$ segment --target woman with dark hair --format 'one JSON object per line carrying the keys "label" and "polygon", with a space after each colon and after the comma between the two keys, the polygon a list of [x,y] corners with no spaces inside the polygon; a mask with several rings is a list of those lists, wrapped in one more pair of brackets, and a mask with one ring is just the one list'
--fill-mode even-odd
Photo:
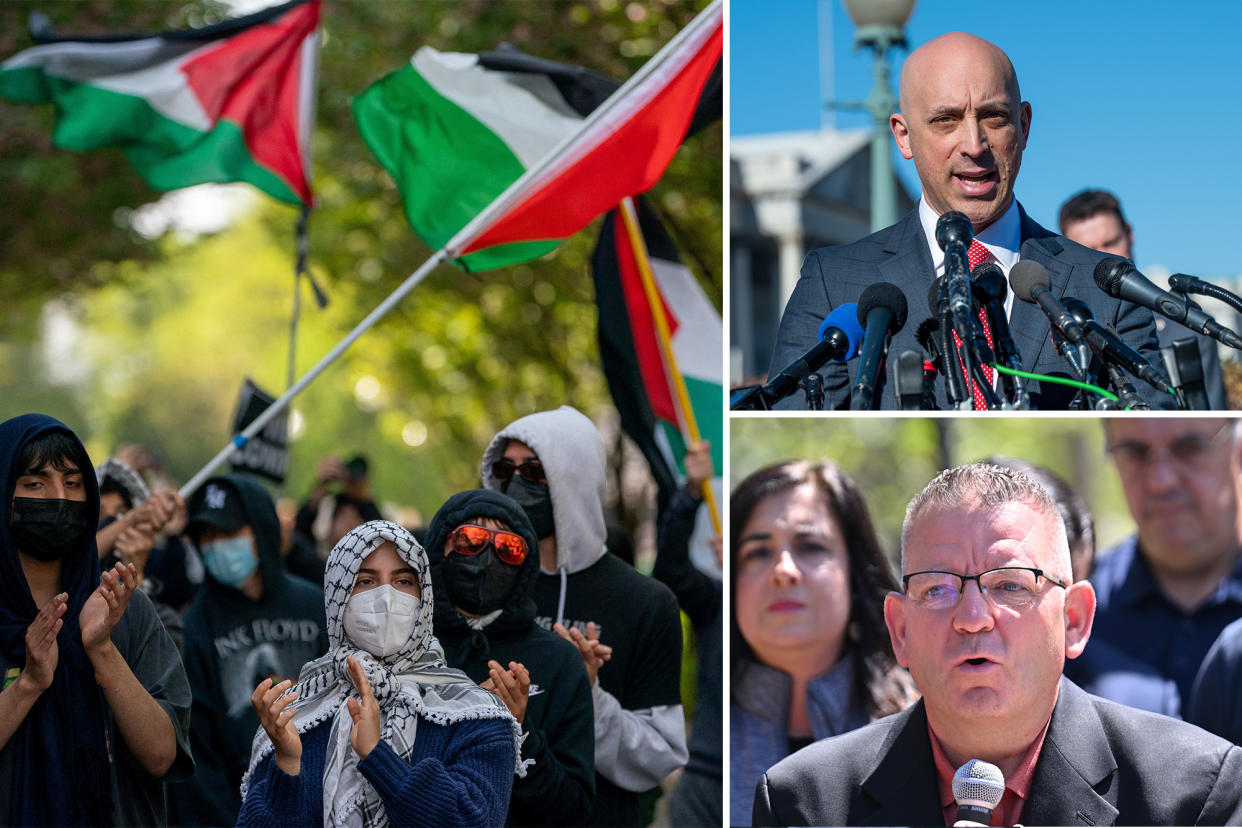
{"label": "woman with dark hair", "polygon": [[732,648],[730,825],[749,825],[755,784],[762,773],[785,756],[816,740],[853,730],[874,719],[901,711],[918,696],[911,679],[895,660],[883,615],[883,595],[899,588],[878,541],[861,494],[854,482],[831,462],[790,461],[765,467],[748,476],[734,489],[730,504],[733,603]]}

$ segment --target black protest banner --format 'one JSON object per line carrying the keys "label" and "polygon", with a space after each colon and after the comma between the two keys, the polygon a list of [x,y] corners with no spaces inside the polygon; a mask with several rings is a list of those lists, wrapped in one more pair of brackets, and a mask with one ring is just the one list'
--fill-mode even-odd
{"label": "black protest banner", "polygon": [[[287,444],[287,411],[273,418],[258,434],[234,450],[229,459],[235,471],[246,472],[259,475],[280,484],[284,483],[289,464]],[[236,436],[260,415],[276,399],[256,385],[251,379],[246,378],[242,387],[231,433]]]}

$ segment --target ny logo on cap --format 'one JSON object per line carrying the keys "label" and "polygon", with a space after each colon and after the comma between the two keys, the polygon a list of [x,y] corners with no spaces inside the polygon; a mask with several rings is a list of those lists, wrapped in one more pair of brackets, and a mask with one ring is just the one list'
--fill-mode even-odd
{"label": "ny logo on cap", "polygon": [[226,493],[223,488],[213,484],[208,487],[205,494],[205,500],[208,507],[212,509],[219,510],[224,508],[226,503]]}

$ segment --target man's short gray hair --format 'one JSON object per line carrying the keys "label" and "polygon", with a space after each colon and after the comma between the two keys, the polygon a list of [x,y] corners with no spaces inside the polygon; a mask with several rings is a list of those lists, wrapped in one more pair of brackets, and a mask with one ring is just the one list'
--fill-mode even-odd
{"label": "man's short gray hair", "polygon": [[1004,467],[986,463],[973,463],[944,470],[910,501],[904,518],[901,539],[902,569],[904,573],[908,540],[913,524],[922,512],[933,507],[953,507],[976,503],[987,506],[998,506],[1015,502],[1032,506],[1056,526],[1057,534],[1054,540],[1059,539],[1064,561],[1058,554],[1056,566],[1049,564],[1049,571],[1059,577],[1068,578],[1070,573],[1068,548],[1063,521],[1055,502],[1041,484],[1024,474]]}

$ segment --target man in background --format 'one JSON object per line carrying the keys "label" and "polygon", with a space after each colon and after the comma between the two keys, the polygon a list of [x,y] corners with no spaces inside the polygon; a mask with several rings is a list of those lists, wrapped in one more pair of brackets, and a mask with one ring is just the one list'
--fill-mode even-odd
{"label": "man in background", "polygon": [[1207,652],[1227,624],[1242,616],[1242,539],[1239,526],[1239,490],[1242,459],[1237,420],[1218,418],[1156,418],[1122,417],[1104,419],[1106,443],[1138,531],[1098,557],[1091,579],[1099,600],[1092,640],[1108,641],[1133,658],[1145,661],[1176,682],[1182,702],[1191,698],[1192,683]]}
{"label": "man in background", "polygon": [[[1123,214],[1119,200],[1112,194],[1102,190],[1085,190],[1072,197],[1062,205],[1059,215],[1059,227],[1063,236],[1089,248],[1133,261],[1133,231]],[[1175,341],[1191,337],[1196,341],[1202,369],[1204,388],[1211,410],[1226,410],[1228,406],[1218,346],[1214,339],[1196,332],[1179,323],[1156,314],[1155,321],[1159,346],[1162,350],[1172,347]]]}

